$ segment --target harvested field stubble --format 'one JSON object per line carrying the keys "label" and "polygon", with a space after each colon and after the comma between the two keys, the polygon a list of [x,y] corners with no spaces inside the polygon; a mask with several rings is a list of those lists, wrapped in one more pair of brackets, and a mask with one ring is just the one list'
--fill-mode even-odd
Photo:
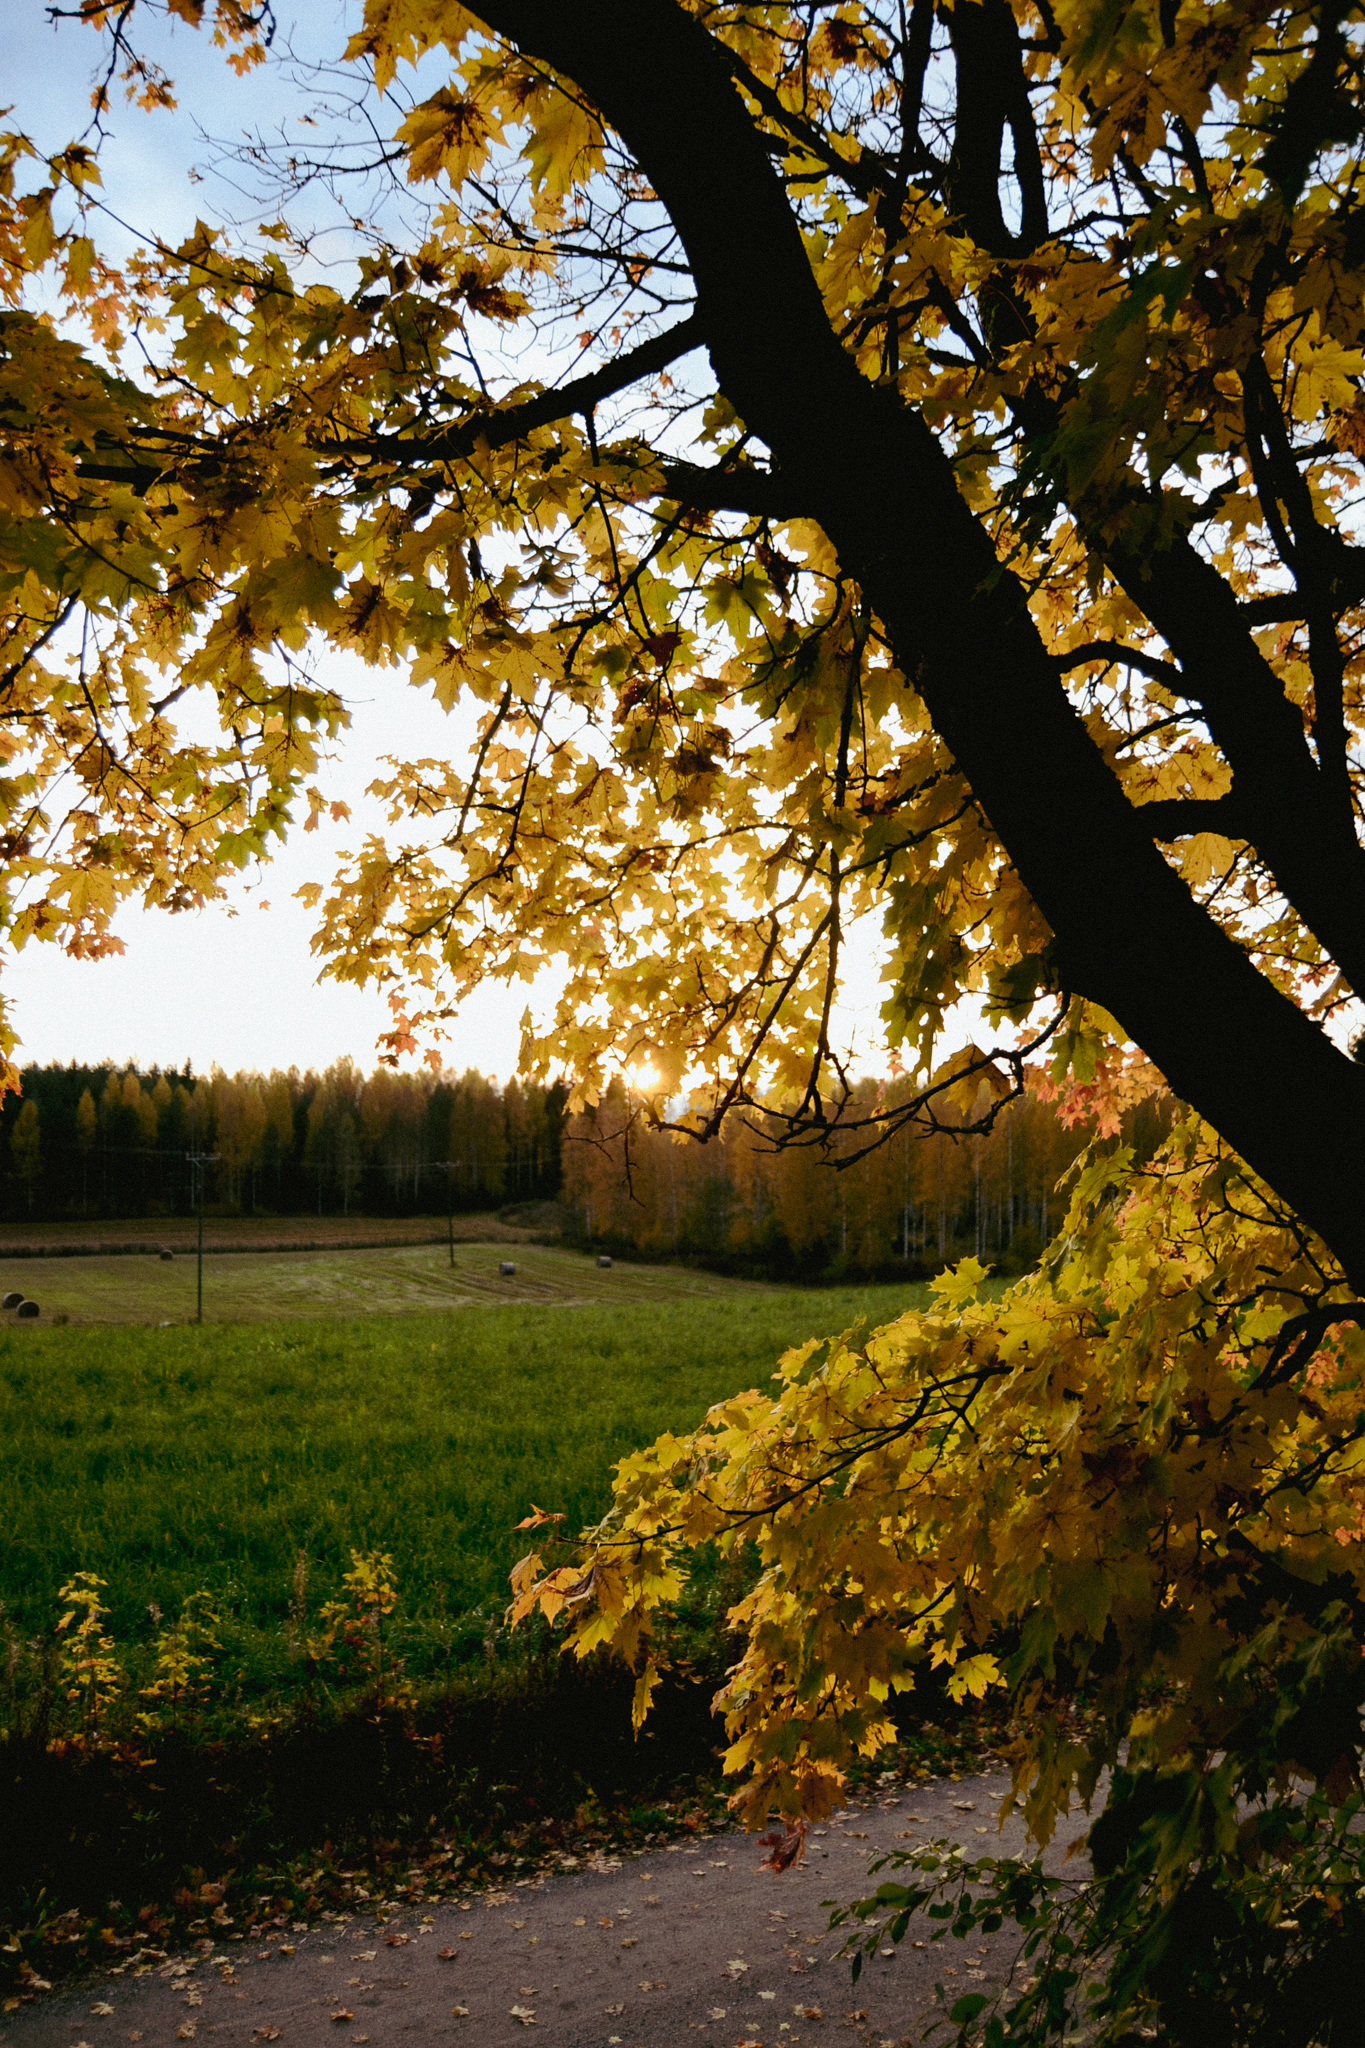
{"label": "harvested field stubble", "polygon": [[[439,1246],[415,1245],[354,1249],[244,1252],[204,1258],[204,1320],[227,1324],[314,1316],[381,1315],[518,1303],[550,1308],[759,1296],[770,1291],[756,1283],[738,1283],[670,1267],[620,1266],[601,1273],[591,1259],[571,1251],[518,1242],[516,1261],[507,1260],[502,1243],[457,1243],[453,1269],[443,1240]],[[67,1256],[42,1264],[0,1258],[0,1288],[42,1289],[43,1316],[78,1323],[186,1323],[196,1310],[196,1264],[192,1255],[165,1262],[158,1257]]]}

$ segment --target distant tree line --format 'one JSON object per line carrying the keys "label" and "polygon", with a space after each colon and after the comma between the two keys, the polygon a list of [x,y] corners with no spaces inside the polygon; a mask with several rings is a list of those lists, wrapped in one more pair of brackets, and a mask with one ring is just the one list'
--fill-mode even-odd
{"label": "distant tree line", "polygon": [[499,1084],[478,1074],[400,1074],[383,1068],[366,1077],[347,1059],[320,1072],[223,1073],[76,1065],[24,1068],[21,1095],[7,1097],[0,1111],[0,1198],[9,1221],[187,1214],[195,1202],[193,1156],[217,1155],[205,1171],[205,1203],[213,1213],[414,1214],[477,1210],[557,1196],[566,1091],[560,1084]]}
{"label": "distant tree line", "polygon": [[[1058,1184],[1092,1133],[1064,1125],[1051,1102],[1033,1090],[1003,1111],[988,1136],[900,1134],[851,1165],[857,1137],[837,1124],[828,1146],[776,1146],[777,1125],[732,1123],[722,1138],[703,1146],[642,1128],[623,1083],[613,1083],[595,1109],[568,1118],[566,1087],[448,1074],[363,1073],[344,1059],[323,1071],[254,1073],[51,1065],[24,1069],[22,1092],[0,1105],[0,1202],[9,1221],[189,1214],[195,1200],[193,1158],[215,1154],[205,1173],[206,1206],[212,1214],[413,1214],[478,1211],[526,1200],[562,1200],[569,1237],[586,1247],[649,1258],[684,1258],[735,1273],[798,1279],[927,1275],[969,1252],[1011,1272],[1031,1265],[1061,1218]],[[1122,1135],[1145,1153],[1162,1137],[1170,1116],[1159,1098],[1136,1111]],[[876,1101],[894,1107],[898,1090],[868,1081],[853,1091],[850,1122]]]}
{"label": "distant tree line", "polygon": [[[571,1119],[565,1133],[563,1194],[574,1239],[588,1247],[652,1257],[682,1257],[740,1275],[799,1279],[927,1277],[969,1253],[1008,1273],[1032,1266],[1063,1216],[1059,1183],[1095,1131],[1065,1125],[1052,1102],[1033,1089],[1002,1110],[988,1135],[900,1133],[855,1163],[847,1163],[867,1140],[836,1124],[827,1147],[776,1144],[780,1128],[759,1118],[729,1124],[723,1137],[702,1146],[632,1124],[630,1097],[618,1082],[595,1109]],[[1125,1117],[1121,1136],[1143,1156],[1153,1151],[1172,1121],[1170,1098],[1155,1098]],[[848,1122],[876,1103],[894,1107],[899,1089],[867,1081],[853,1091]]]}

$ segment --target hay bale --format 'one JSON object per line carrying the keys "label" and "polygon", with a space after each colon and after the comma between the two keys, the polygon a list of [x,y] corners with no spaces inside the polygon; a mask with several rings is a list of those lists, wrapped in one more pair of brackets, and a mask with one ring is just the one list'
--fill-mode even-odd
{"label": "hay bale", "polygon": [[162,1248],[158,1256],[162,1262],[171,1262],[174,1258],[174,1252],[168,1248]]}
{"label": "hay bale", "polygon": [[20,1291],[12,1291],[5,1294],[0,1301],[0,1308],[6,1311],[16,1309],[24,1298]]}
{"label": "hay bale", "polygon": [[598,1255],[596,1262],[598,1269],[605,1270],[611,1269],[613,1261],[610,1255]]}
{"label": "hay bale", "polygon": [[34,1319],[40,1315],[40,1307],[34,1300],[25,1299],[20,1301],[15,1312],[19,1319]]}
{"label": "hay bale", "polygon": [[515,1263],[508,1261],[501,1261],[498,1268],[500,1277],[514,1277],[517,1269]]}

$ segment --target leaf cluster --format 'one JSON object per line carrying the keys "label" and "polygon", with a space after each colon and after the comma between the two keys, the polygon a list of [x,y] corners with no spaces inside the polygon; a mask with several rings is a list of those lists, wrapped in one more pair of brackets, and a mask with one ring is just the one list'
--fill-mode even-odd
{"label": "leaf cluster", "polygon": [[[1200,1774],[1185,1770],[1144,1786],[1127,1773],[1116,1774],[1105,1824],[1091,1832],[1098,1875],[1082,1880],[1049,1874],[1040,1859],[964,1858],[960,1845],[930,1842],[872,1866],[898,1873],[833,1918],[848,1927],[855,1978],[864,1955],[921,1929],[935,1945],[1013,1926],[1021,1936],[1010,1979],[997,1993],[970,1992],[949,2004],[940,1981],[938,2035],[991,2048],[1015,2048],[1067,2039],[1079,2027],[1101,2048],[1157,2037],[1177,2048],[1339,2048],[1358,2032],[1358,1951],[1365,1924],[1365,1879],[1357,1793],[1335,1807],[1320,1793],[1303,1802],[1274,1802],[1244,1816],[1231,1844]],[[1114,1835],[1127,1831],[1134,1853],[1115,1858]]]}
{"label": "leaf cluster", "polygon": [[[985,1269],[969,1258],[935,1284],[932,1310],[787,1353],[770,1394],[755,1390],[715,1406],[697,1432],[663,1439],[618,1465],[613,1508],[572,1565],[534,1550],[514,1572],[514,1617],[541,1611],[580,1658],[607,1644],[636,1665],[641,1714],[655,1682],[663,1620],[685,1590],[694,1549],[755,1547],[760,1574],[729,1615],[744,1644],[721,1693],[738,1811],[755,1824],[771,1809],[818,1816],[839,1799],[847,1760],[895,1740],[891,1704],[927,1670],[946,1666],[953,1698],[1009,1687],[1020,1727],[1011,1797],[1040,1841],[1075,1798],[1088,1804],[1122,1756],[1133,1774],[1196,1771],[1220,1842],[1235,1837],[1237,1806],[1305,1778],[1344,1798],[1358,1773],[1365,1597],[1361,1574],[1365,1473],[1362,1312],[1323,1253],[1191,1118],[1142,1170],[1123,1147],[1081,1163],[1063,1230],[1039,1268],[994,1301],[978,1297]],[[1172,1836],[1155,1875],[1166,1884],[1194,1848]],[[1068,1709],[1079,1687],[1091,1710],[1079,1733]]]}

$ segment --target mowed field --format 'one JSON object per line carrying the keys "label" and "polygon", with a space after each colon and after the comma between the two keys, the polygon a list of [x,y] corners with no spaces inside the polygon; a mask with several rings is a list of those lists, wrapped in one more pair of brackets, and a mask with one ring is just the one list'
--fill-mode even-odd
{"label": "mowed field", "polygon": [[[740,1299],[774,1290],[672,1267],[616,1264],[604,1271],[584,1254],[521,1242],[457,1242],[453,1267],[445,1243],[315,1251],[212,1253],[204,1257],[203,1319],[217,1324],[314,1317],[387,1315],[482,1306],[595,1307],[668,1301]],[[44,1323],[173,1324],[188,1322],[196,1314],[196,1261],[192,1253],[178,1253],[169,1263],[149,1255],[0,1259],[0,1295],[16,1290],[39,1302],[38,1324],[16,1326],[25,1337]],[[504,1260],[516,1264],[515,1276],[499,1275]]]}
{"label": "mowed field", "polygon": [[240,1704],[282,1697],[304,1682],[290,1615],[302,1586],[308,1617],[338,1592],[351,1549],[390,1551],[402,1593],[393,1636],[415,1676],[439,1679],[489,1654],[507,1600],[507,1573],[527,1541],[514,1527],[534,1503],[563,1515],[570,1534],[596,1520],[607,1504],[614,1461],[663,1432],[694,1427],[711,1403],[767,1379],[786,1347],[861,1322],[879,1324],[926,1298],[920,1286],[808,1291],[747,1285],[675,1269],[613,1266],[549,1248],[517,1246],[515,1282],[498,1281],[496,1246],[461,1249],[455,1275],[432,1248],[332,1255],[221,1258],[206,1275],[206,1311],[218,1319],[200,1328],[183,1322],[193,1267],[132,1259],[43,1263],[43,1283],[67,1288],[68,1313],[104,1314],[104,1324],[0,1325],[0,1595],[7,1623],[31,1638],[51,1637],[62,1581],[79,1568],[105,1578],[115,1640],[135,1652],[151,1639],[151,1606],[171,1615],[190,1592],[209,1590],[224,1616],[224,1665]]}

